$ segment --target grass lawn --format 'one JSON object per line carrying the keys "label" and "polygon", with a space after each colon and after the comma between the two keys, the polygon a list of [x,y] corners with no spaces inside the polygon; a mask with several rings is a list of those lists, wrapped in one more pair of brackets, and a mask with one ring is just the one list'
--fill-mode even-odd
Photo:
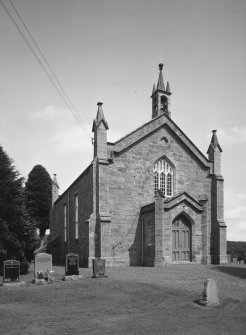
{"label": "grass lawn", "polygon": [[[91,269],[80,269],[80,273],[83,277],[80,281],[60,281],[65,272],[63,267],[54,267],[57,280],[52,284],[38,286],[31,283],[33,276],[33,268],[29,274],[21,277],[27,285],[16,287],[0,286],[0,334],[28,335],[73,334],[125,334],[162,334],[203,335],[207,334],[220,335],[231,334],[235,335],[246,334],[246,265],[207,266],[188,264],[186,265],[171,265],[161,268],[135,267],[125,268],[111,268],[107,270],[109,277],[102,279],[91,279]],[[220,305],[213,307],[203,307],[193,302],[202,296],[204,280],[212,277],[217,281],[219,288]]]}

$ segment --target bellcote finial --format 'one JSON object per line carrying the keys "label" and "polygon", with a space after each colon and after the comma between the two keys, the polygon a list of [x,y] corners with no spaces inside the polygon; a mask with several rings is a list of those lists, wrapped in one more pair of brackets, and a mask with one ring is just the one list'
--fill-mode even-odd
{"label": "bellcote finial", "polygon": [[157,85],[157,89],[160,90],[165,91],[165,87],[163,77],[162,71],[163,67],[163,65],[161,62],[159,65],[159,69],[160,71],[158,80]]}

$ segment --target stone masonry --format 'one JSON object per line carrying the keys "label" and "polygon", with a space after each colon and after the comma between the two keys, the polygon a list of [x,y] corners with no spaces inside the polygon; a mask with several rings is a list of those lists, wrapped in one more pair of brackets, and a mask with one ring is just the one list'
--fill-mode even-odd
{"label": "stone masonry", "polygon": [[[162,64],[159,65],[160,71],[157,86],[154,85],[152,96],[152,119],[129,134],[114,143],[107,142],[108,125],[100,101],[96,117],[93,123],[94,143],[94,158],[91,164],[68,189],[54,203],[52,209],[51,240],[56,242],[52,248],[54,262],[63,262],[67,252],[78,252],[81,266],[91,266],[94,257],[104,257],[107,266],[118,265],[161,266],[171,262],[226,263],[226,227],[223,216],[223,178],[221,174],[221,150],[215,130],[213,133],[207,159],[174,122],[171,118],[170,107],[170,84],[164,85],[162,71]],[[155,186],[154,167],[159,161],[168,166],[172,174],[164,178],[160,172],[161,186]],[[78,213],[79,237],[75,239],[75,218],[74,195],[78,195]],[[67,233],[67,238],[64,242],[65,229]],[[53,186],[58,185],[55,178]]]}

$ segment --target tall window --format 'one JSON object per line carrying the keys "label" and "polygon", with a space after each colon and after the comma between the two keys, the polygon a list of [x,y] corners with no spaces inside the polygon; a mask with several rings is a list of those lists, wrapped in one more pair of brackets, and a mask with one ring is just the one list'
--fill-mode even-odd
{"label": "tall window", "polygon": [[64,229],[64,242],[67,242],[67,209],[66,204],[64,204],[63,213]]}
{"label": "tall window", "polygon": [[154,168],[154,187],[155,193],[156,193],[158,189],[167,197],[172,197],[173,195],[173,169],[168,162],[164,159],[161,159],[155,163]]}
{"label": "tall window", "polygon": [[79,235],[78,230],[78,195],[77,193],[74,197],[75,205],[75,239],[78,239]]}

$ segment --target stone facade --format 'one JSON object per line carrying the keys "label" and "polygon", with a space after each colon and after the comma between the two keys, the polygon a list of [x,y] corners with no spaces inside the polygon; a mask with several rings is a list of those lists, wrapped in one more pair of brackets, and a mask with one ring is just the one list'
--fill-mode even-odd
{"label": "stone facade", "polygon": [[[107,266],[118,265],[129,265],[160,266],[172,262],[193,262],[206,264],[215,263],[226,263],[226,228],[223,216],[223,179],[221,175],[221,148],[218,142],[216,131],[214,131],[208,151],[207,159],[174,122],[171,118],[170,107],[170,85],[164,86],[161,63],[158,82],[152,93],[152,119],[148,122],[114,143],[107,142],[108,124],[103,114],[102,103],[98,103],[97,116],[93,123],[94,141],[94,158],[92,163],[72,185],[53,203],[51,226],[51,240],[56,242],[51,246],[54,262],[63,262],[67,252],[74,252],[79,254],[81,266],[90,266],[94,257],[104,257]],[[78,194],[78,235],[76,239],[74,196]],[[154,176],[154,166],[162,166],[166,166],[165,178],[162,172],[158,178]],[[58,185],[55,178],[53,188]],[[67,235],[65,241],[65,230]]]}

